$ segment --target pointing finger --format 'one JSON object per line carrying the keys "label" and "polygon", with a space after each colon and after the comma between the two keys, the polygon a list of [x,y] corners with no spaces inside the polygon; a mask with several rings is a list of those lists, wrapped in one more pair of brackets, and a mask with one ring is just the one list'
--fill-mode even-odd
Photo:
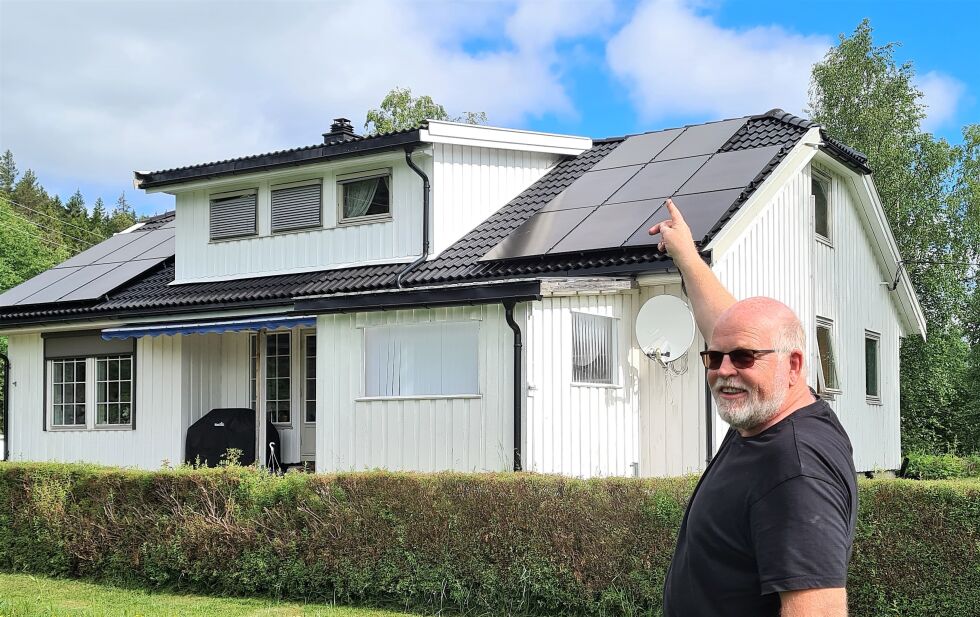
{"label": "pointing finger", "polygon": [[681,223],[685,221],[680,211],[676,206],[671,199],[666,199],[665,205],[670,215],[672,221],[676,223]]}

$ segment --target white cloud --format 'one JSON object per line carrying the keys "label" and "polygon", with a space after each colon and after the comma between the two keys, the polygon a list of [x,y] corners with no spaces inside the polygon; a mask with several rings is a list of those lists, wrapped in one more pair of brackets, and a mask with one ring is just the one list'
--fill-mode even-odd
{"label": "white cloud", "polygon": [[923,122],[923,128],[927,131],[934,131],[955,119],[957,108],[960,101],[965,92],[965,85],[951,76],[934,71],[917,76],[916,85],[923,94],[922,101],[925,107],[926,116]]}
{"label": "white cloud", "polygon": [[[609,0],[583,3],[570,12],[557,2],[434,4],[386,0],[351,2],[210,2],[5,2],[0,28],[0,146],[47,174],[126,186],[134,169],[157,169],[316,143],[334,116],[346,115],[358,124],[394,85],[431,95],[452,113],[484,110],[495,124],[519,126],[535,115],[576,113],[561,78],[569,60],[554,50],[563,40],[586,36],[604,24]],[[489,40],[490,45],[471,45],[472,41]]]}
{"label": "white cloud", "polygon": [[717,118],[764,112],[774,106],[800,115],[805,107],[812,64],[821,59],[832,43],[830,38],[822,36],[805,36],[787,31],[777,26],[762,26],[744,30],[728,29],[720,26],[694,4],[680,0],[651,0],[639,7],[629,23],[608,42],[607,59],[612,72],[624,82],[641,117],[648,121],[671,115],[704,115]]}

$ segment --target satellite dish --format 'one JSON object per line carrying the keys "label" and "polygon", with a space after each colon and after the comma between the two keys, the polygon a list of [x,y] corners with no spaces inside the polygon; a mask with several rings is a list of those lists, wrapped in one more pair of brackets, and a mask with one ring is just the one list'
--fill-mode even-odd
{"label": "satellite dish", "polygon": [[658,361],[664,366],[683,357],[693,343],[695,334],[695,322],[694,317],[687,305],[683,300],[671,295],[660,295],[652,298],[644,303],[637,315],[635,327],[636,339],[643,353],[650,358]]}

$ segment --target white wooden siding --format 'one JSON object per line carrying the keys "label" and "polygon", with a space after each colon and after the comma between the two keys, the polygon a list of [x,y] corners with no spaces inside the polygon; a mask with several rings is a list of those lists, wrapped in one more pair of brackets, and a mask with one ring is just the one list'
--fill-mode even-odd
{"label": "white wooden siding", "polygon": [[[291,176],[273,174],[236,186],[221,185],[220,192],[238,188],[258,188],[258,237],[211,242],[209,236],[209,194],[218,190],[202,189],[176,193],[176,282],[267,275],[360,265],[373,262],[408,261],[421,253],[422,181],[409,167],[401,154],[396,158],[371,158],[328,167],[318,166],[306,171],[293,171]],[[380,167],[390,167],[392,171],[391,200],[392,220],[381,222],[338,226],[336,175]],[[322,177],[323,183],[323,228],[271,234],[270,185]],[[432,163],[430,156],[416,155],[414,160],[430,175]]]}
{"label": "white wooden siding", "polygon": [[555,154],[444,144],[433,144],[433,210],[431,255],[437,255],[479,224],[550,170],[562,158]]}
{"label": "white wooden siding", "polygon": [[[513,451],[512,373],[513,339],[499,304],[477,307],[411,310],[319,316],[317,326],[317,471],[357,470],[381,467],[394,470],[420,470],[499,471],[512,469]],[[441,321],[460,321],[479,319],[479,372],[480,396],[420,397],[397,399],[358,400],[364,396],[363,328],[382,324],[411,324]]]}
{"label": "white wooden siding", "polygon": [[[528,380],[526,450],[526,468],[533,471],[590,477],[634,475],[634,463],[640,476],[680,475],[701,469],[705,458],[703,372],[697,368],[697,341],[687,356],[689,369],[684,376],[666,377],[662,369],[642,354],[635,340],[634,327],[637,312],[645,299],[664,293],[680,294],[680,285],[663,285],[616,293],[551,297],[532,303],[527,328]],[[573,310],[616,318],[618,341],[618,375],[614,386],[572,384],[572,315]]]}
{"label": "white wooden siding", "polygon": [[[869,244],[870,239],[859,218],[853,196],[839,176],[834,175],[831,184],[831,210],[832,247],[815,241],[815,315],[834,320],[833,333],[841,393],[836,395],[831,404],[851,438],[857,470],[898,469],[901,464],[899,366],[900,319],[890,291],[882,283],[890,280],[893,273],[884,272],[879,266]],[[865,391],[865,360],[864,337],[865,329],[881,334],[879,346],[880,404],[868,403]]]}
{"label": "white wooden siding", "polygon": [[9,336],[11,368],[10,435],[12,460],[82,461],[109,465],[130,466],[149,469],[158,468],[165,460],[175,465],[180,462],[183,438],[180,407],[181,340],[175,337],[163,337],[138,340],[136,349],[135,430],[94,430],[88,431],[42,430],[44,379],[43,341],[38,333]]}
{"label": "white wooden siding", "polygon": [[[831,220],[834,249],[815,240],[809,165],[789,180],[769,203],[762,204],[752,223],[725,253],[714,256],[713,270],[737,299],[764,295],[781,300],[797,312],[807,333],[809,384],[816,385],[816,315],[834,320],[838,372],[845,391],[831,403],[852,440],[857,470],[894,469],[900,465],[898,380],[898,359],[899,317],[885,287],[880,283],[888,278],[880,269],[869,245],[871,241],[839,176],[833,177],[831,193]],[[864,329],[881,332],[881,405],[868,405],[864,395]],[[716,448],[728,427],[715,416]]]}

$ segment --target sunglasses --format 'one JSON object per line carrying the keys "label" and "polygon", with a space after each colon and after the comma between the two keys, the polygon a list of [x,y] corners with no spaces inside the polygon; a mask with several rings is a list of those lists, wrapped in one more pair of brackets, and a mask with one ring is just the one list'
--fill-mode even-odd
{"label": "sunglasses", "polygon": [[705,367],[711,370],[717,370],[721,367],[724,357],[727,355],[736,369],[747,369],[752,367],[755,363],[757,359],[765,355],[776,352],[776,350],[735,349],[728,352],[724,352],[712,350],[699,352]]}

